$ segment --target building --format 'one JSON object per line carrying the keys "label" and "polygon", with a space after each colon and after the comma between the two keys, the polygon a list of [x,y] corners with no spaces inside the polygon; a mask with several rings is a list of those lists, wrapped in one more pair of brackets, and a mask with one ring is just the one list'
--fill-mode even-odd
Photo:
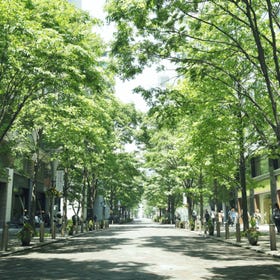
{"label": "building", "polygon": [[[270,176],[269,171],[269,161],[267,157],[263,156],[258,156],[251,159],[250,165],[251,169],[251,180],[248,184],[247,193],[249,214],[253,214],[252,211],[257,209],[260,211],[262,218],[262,223],[269,223],[272,221],[271,216],[272,212],[271,197]],[[276,200],[279,204],[280,200],[280,160],[278,159],[273,160],[274,174],[276,179],[277,189]],[[239,212],[241,211],[241,194],[239,194],[238,204]]]}
{"label": "building", "polygon": [[[12,158],[4,152],[8,150],[2,147],[0,154],[0,164],[2,172],[0,178],[0,225],[2,226],[3,222],[11,222],[11,224],[20,225],[23,220],[23,216],[27,213],[31,213],[31,203],[33,192],[33,183],[34,163],[32,160],[24,158]],[[50,208],[46,194],[51,182],[50,176],[50,169],[48,165],[42,161],[40,163],[40,167],[37,174],[36,205],[36,212],[45,211]]]}

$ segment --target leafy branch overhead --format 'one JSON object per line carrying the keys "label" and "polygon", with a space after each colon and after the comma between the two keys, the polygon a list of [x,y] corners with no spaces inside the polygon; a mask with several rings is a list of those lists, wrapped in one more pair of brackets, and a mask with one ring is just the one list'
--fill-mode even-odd
{"label": "leafy branch overhead", "polygon": [[0,5],[1,15],[0,23],[1,37],[0,50],[1,54],[0,67],[0,142],[2,140],[24,106],[35,99],[42,99],[52,93],[63,94],[66,88],[70,91],[78,93],[86,87],[92,88],[95,92],[101,91],[103,80],[100,70],[101,56],[102,52],[100,39],[90,30],[95,22],[85,13],[75,9],[65,1],[19,1],[14,0],[10,1],[2,1]]}

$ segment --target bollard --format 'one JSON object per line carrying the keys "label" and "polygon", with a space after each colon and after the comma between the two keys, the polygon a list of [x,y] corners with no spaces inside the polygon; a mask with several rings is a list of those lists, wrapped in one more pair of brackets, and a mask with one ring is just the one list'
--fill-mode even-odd
{"label": "bollard", "polygon": [[44,222],[41,222],[40,225],[40,242],[44,242]]}
{"label": "bollard", "polygon": [[216,224],[217,237],[220,237],[221,236],[220,231],[221,223],[218,221]]}
{"label": "bollard", "polygon": [[229,239],[229,225],[226,221],[225,226],[225,239]]}
{"label": "bollard", "polygon": [[236,240],[237,242],[241,242],[241,237],[240,228],[240,224],[238,223],[236,223]]}
{"label": "bollard", "polygon": [[2,237],[1,250],[7,251],[8,247],[8,233],[9,233],[8,229],[9,227],[7,223],[4,223],[3,226]]}
{"label": "bollard", "polygon": [[276,250],[277,250],[276,245],[276,239],[275,226],[274,224],[270,224],[269,226],[270,240],[270,249],[271,251]]}

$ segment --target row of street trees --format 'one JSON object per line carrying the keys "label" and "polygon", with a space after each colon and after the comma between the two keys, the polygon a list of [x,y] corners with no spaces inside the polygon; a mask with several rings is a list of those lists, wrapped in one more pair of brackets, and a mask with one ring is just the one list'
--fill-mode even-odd
{"label": "row of street trees", "polygon": [[[107,1],[108,20],[115,23],[117,30],[112,48],[116,66],[124,79],[130,78],[143,71],[146,66],[168,59],[177,70],[176,82],[168,88],[156,88],[148,91],[142,88],[137,89],[151,105],[150,113],[143,125],[142,141],[145,140],[147,166],[153,170],[150,183],[147,189],[148,196],[161,207],[168,197],[168,207],[172,208],[179,194],[183,192],[187,193],[190,212],[195,201],[203,205],[203,198],[210,197],[214,201],[229,201],[229,195],[240,189],[242,196],[242,211],[247,214],[247,189],[253,187],[247,176],[247,162],[254,156],[262,154],[269,156],[272,205],[277,201],[275,176],[273,172],[273,160],[279,158],[280,138],[279,92],[280,78],[279,55],[279,2],[272,0],[247,0],[143,1],[125,0],[127,1]],[[244,229],[248,228],[248,216],[243,215]]]}
{"label": "row of street trees", "polygon": [[[169,220],[174,219],[174,209],[182,203],[182,193],[187,194],[189,217],[195,204],[200,205],[202,215],[205,198],[210,200],[217,209],[218,202],[236,200],[238,190],[242,192],[242,211],[247,214],[247,190],[254,188],[247,171],[249,160],[257,155],[265,155],[269,158],[272,205],[276,202],[276,179],[273,169],[274,160],[279,158],[280,131],[279,100],[280,69],[279,64],[279,2],[270,0],[260,1],[235,0],[155,1],[140,0],[107,1],[108,22],[114,22],[117,30],[111,46],[111,60],[105,54],[108,50],[100,38],[92,31],[92,27],[99,23],[86,13],[76,9],[66,1],[13,0],[1,1],[0,40],[0,143],[18,158],[23,155],[33,161],[33,192],[36,199],[38,173],[44,157],[50,162],[57,160],[65,172],[63,198],[84,202],[86,193],[92,207],[98,186],[109,201],[111,208],[117,209],[118,201],[130,208],[139,203],[143,190],[143,177],[140,166],[147,170],[146,195],[150,204],[170,213]],[[148,90],[140,87],[135,91],[141,93],[150,106],[149,112],[143,119],[133,106],[121,104],[114,96],[113,84],[116,70],[123,79],[129,79],[142,72],[145,67],[168,59],[177,71],[173,84]],[[123,147],[135,137],[144,147],[145,163],[139,161],[135,154],[126,152]],[[248,228],[248,216],[244,215],[244,229]],[[50,188],[51,195],[56,195],[55,188]],[[141,130],[137,129],[141,119]]]}
{"label": "row of street trees", "polygon": [[14,168],[21,173],[23,169],[21,158],[29,159],[32,164],[33,199],[31,217],[35,215],[37,194],[39,177],[43,164],[58,163],[58,168],[65,171],[63,192],[58,194],[53,177],[48,193],[51,197],[62,196],[65,202],[63,212],[66,220],[67,210],[66,201],[79,201],[82,210],[86,206],[92,210],[97,191],[109,201],[111,210],[117,209],[119,201],[128,208],[133,208],[139,202],[142,192],[141,173],[138,167],[139,163],[134,154],[126,152],[125,145],[133,140],[134,129],[137,125],[139,116],[133,106],[123,104],[115,98],[113,90],[114,76],[109,60],[106,56],[106,46],[99,36],[92,32],[92,27],[99,23],[85,12],[76,9],[65,0],[42,1],[38,0],[12,0],[0,2],[1,17],[0,22],[0,136],[1,152],[13,158],[6,167]]}

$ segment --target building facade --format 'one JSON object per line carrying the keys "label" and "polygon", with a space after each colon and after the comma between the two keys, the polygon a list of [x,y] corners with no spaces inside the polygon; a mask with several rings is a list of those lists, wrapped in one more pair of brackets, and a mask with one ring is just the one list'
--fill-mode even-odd
{"label": "building facade", "polygon": [[[248,207],[249,211],[249,215],[253,215],[252,211],[259,211],[261,215],[261,222],[267,224],[272,222],[272,203],[270,178],[269,169],[269,161],[267,157],[259,156],[252,159],[250,163],[251,171],[251,179],[247,189]],[[280,162],[278,158],[273,161],[274,174],[276,181],[276,186],[277,190],[276,195],[276,200],[279,205],[280,199]],[[241,212],[241,193],[238,196],[238,208],[240,214]]]}

